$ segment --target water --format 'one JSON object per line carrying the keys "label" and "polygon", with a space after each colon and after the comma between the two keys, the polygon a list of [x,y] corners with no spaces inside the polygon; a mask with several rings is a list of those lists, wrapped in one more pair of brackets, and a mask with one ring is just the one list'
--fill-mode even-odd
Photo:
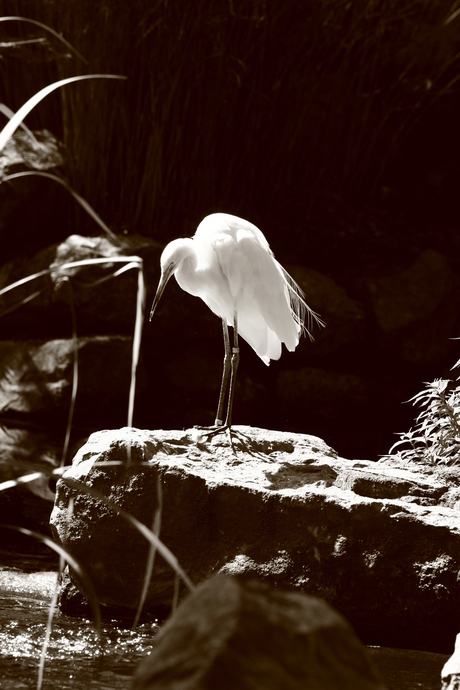
{"label": "water", "polygon": [[[122,627],[118,621],[104,621],[101,647],[92,621],[69,617],[55,611],[45,663],[42,688],[66,690],[75,689],[122,690],[130,688],[132,675],[137,664],[150,652],[158,626],[157,622],[147,622],[137,627],[135,631]],[[26,572],[17,566],[17,558],[14,566],[0,566],[0,690],[8,689],[37,688],[40,659],[45,638],[50,605],[57,577],[57,570],[43,570],[36,572]],[[21,564],[26,571],[31,564],[29,559]],[[38,567],[35,558],[33,566]]]}
{"label": "water", "polygon": [[[57,559],[37,547],[33,553],[6,552],[0,547],[0,690],[36,688],[43,643],[45,639],[48,615],[57,577]],[[142,624],[133,631],[124,627],[117,621],[103,622],[103,645],[101,650],[92,621],[65,616],[56,610],[46,657],[42,690],[124,690],[130,688],[132,675],[138,663],[151,651],[158,625],[155,621]],[[440,690],[440,672],[449,655],[383,648],[370,648],[369,652],[387,684],[388,690]]]}

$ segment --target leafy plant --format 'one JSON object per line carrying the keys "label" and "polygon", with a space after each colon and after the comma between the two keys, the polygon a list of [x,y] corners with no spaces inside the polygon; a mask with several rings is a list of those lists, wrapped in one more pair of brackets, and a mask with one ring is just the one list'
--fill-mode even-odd
{"label": "leafy plant", "polygon": [[[430,383],[425,383],[425,388],[409,400],[414,404],[420,406],[422,410],[416,419],[416,426],[407,432],[400,434],[400,439],[391,448],[387,457],[390,457],[393,452],[402,460],[431,464],[450,465],[460,464],[460,385],[448,379],[436,379]],[[454,369],[460,367],[460,361],[455,364]],[[460,381],[460,377],[455,380]]]}

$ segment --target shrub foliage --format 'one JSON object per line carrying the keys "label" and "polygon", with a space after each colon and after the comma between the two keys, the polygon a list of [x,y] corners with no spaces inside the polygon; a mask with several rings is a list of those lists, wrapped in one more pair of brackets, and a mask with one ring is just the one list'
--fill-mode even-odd
{"label": "shrub foliage", "polygon": [[[390,450],[390,455],[395,452],[398,457],[404,460],[431,464],[450,465],[460,464],[460,386],[448,379],[437,379],[432,382],[425,384],[425,388],[411,399],[414,405],[419,405],[422,409],[416,420],[416,426],[407,432],[400,434],[400,440],[395,443]],[[454,368],[458,368],[460,364],[459,360]]]}

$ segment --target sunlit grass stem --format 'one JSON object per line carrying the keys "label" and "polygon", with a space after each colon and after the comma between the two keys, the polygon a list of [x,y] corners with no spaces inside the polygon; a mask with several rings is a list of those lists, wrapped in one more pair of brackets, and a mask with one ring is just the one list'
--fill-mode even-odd
{"label": "sunlit grass stem", "polygon": [[57,89],[72,83],[88,79],[96,79],[100,78],[111,79],[126,79],[126,77],[117,75],[96,74],[85,75],[67,78],[49,85],[39,91],[25,103],[19,109],[0,132],[0,154],[8,141],[25,118],[41,100]]}

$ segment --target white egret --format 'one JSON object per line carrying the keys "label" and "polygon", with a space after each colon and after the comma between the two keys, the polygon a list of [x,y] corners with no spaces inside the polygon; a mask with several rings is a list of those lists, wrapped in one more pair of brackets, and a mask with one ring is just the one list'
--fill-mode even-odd
{"label": "white egret", "polygon": [[[175,239],[167,245],[161,256],[161,276],[150,314],[151,319],[167,283],[173,274],[182,290],[202,299],[213,312],[222,319],[225,352],[221,387],[215,425],[219,429],[230,429],[236,375],[239,361],[238,334],[250,345],[266,365],[280,358],[283,342],[289,351],[294,351],[299,342],[300,335],[306,332],[312,340],[310,329],[313,321],[325,325],[305,302],[304,293],[275,258],[263,233],[254,224],[235,216],[223,213],[215,213],[203,218],[193,238]],[[230,384],[225,422],[223,414],[229,378]],[[233,348],[230,347],[228,326],[233,326]]]}

